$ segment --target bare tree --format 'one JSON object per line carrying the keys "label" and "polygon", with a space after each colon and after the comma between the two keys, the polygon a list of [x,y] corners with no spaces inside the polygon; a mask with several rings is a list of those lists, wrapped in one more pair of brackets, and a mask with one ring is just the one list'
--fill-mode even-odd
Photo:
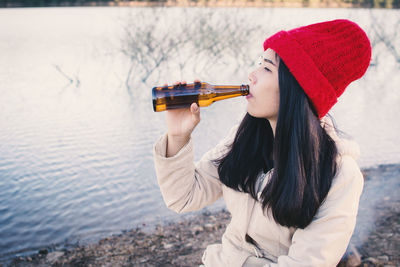
{"label": "bare tree", "polygon": [[125,34],[121,41],[121,52],[129,58],[130,65],[128,69],[125,81],[126,87],[132,97],[132,84],[139,82],[146,85],[150,81],[158,81],[162,71],[167,71],[171,68],[178,68],[182,75],[185,69],[190,69],[194,73],[206,73],[213,70],[214,64],[223,65],[235,61],[238,69],[244,66],[248,67],[254,60],[248,57],[247,46],[250,36],[254,36],[260,33],[262,27],[247,22],[246,17],[236,10],[229,12],[217,12],[213,9],[202,9],[196,10],[180,9],[177,19],[166,17],[165,8],[154,8],[147,10],[134,10],[129,21],[124,26]]}

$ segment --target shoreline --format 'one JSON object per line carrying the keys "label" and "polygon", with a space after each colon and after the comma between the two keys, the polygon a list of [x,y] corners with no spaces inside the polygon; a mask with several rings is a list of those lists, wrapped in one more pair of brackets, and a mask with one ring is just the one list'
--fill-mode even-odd
{"label": "shoreline", "polygon": [[[177,221],[169,221],[146,230],[137,228],[104,238],[94,243],[58,250],[42,249],[33,255],[13,258],[9,263],[1,266],[198,266],[201,262],[201,257],[207,245],[221,242],[221,238],[231,217],[227,211],[223,209],[219,211],[205,212],[187,217]],[[348,251],[343,258],[339,266],[400,266],[400,257],[398,249],[400,245],[400,199],[395,188],[400,188],[400,164],[394,165],[383,165],[362,170],[365,181],[363,194],[361,198],[356,228],[350,243],[359,253],[358,265],[349,265],[350,261],[354,260],[354,252]]]}
{"label": "shoreline", "polygon": [[57,4],[41,5],[24,5],[20,3],[5,3],[0,6],[0,8],[15,8],[38,7],[206,7],[213,8],[224,7],[247,8],[261,7],[278,8],[351,8],[398,9],[397,5],[393,7],[391,2],[386,4],[386,6],[380,6],[374,7],[373,4],[352,3],[348,1],[312,0],[289,0],[284,2],[275,0],[175,0],[153,1],[139,1],[129,1],[87,2],[82,2],[78,1],[74,2],[65,1]]}

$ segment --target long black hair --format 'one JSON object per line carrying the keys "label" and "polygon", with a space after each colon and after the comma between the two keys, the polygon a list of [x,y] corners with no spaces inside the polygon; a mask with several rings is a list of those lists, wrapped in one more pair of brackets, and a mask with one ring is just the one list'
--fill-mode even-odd
{"label": "long black hair", "polygon": [[241,123],[228,152],[221,158],[214,160],[218,167],[219,177],[223,184],[237,191],[249,193],[257,201],[256,182],[261,173],[266,173],[272,169],[272,175],[262,192],[260,200],[264,209],[270,209],[276,222],[283,226],[289,227],[304,228],[311,222],[318,209],[324,200],[330,188],[337,169],[336,161],[337,149],[334,142],[321,125],[316,112],[308,98],[299,84],[281,59],[278,71],[279,76],[280,102],[275,138],[270,124],[267,119],[253,117],[247,113]]}

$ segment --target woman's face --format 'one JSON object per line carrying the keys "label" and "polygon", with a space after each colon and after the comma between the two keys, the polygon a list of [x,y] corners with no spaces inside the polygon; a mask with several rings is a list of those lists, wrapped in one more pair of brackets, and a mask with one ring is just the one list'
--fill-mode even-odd
{"label": "woman's face", "polygon": [[254,117],[260,118],[264,118],[275,121],[277,120],[279,108],[279,81],[278,76],[279,58],[272,49],[267,49],[261,58],[258,67],[248,75],[250,83],[250,93],[247,97],[248,104],[247,107],[247,112]]}

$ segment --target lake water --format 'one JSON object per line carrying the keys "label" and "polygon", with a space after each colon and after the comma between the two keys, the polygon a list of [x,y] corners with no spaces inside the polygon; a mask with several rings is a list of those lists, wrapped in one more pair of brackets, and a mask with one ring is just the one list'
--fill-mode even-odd
{"label": "lake water", "polygon": [[[373,40],[377,40],[373,25],[381,25],[388,37],[395,36],[395,23],[400,20],[400,12],[395,10],[331,9],[199,9],[168,8],[164,9],[132,8],[32,8],[28,9],[0,9],[0,261],[34,252],[43,247],[56,247],[88,242],[128,229],[177,219],[178,215],[166,209],[158,188],[152,158],[152,145],[165,130],[164,114],[152,112],[150,91],[152,86],[183,79],[190,81],[197,78],[216,84],[233,83],[247,83],[247,75],[252,67],[247,63],[242,66],[237,51],[253,61],[261,52],[263,38],[278,30],[335,18],[350,18],[365,28]],[[372,64],[365,77],[350,86],[332,112],[340,129],[358,141],[362,152],[359,162],[363,168],[381,164],[400,163],[400,125],[398,117],[400,113],[400,64],[384,44],[376,41]],[[242,32],[233,38],[231,45],[210,45],[203,53],[211,57],[205,60],[199,57],[196,61],[185,62],[183,58],[190,58],[201,43],[176,51],[170,50],[174,55],[147,76],[144,66],[136,65],[133,59],[140,52],[122,53],[130,39],[129,48],[141,42],[128,34],[140,27],[157,27],[153,45],[143,50],[140,55],[151,55],[166,37],[185,36],[179,29],[204,19],[215,32],[204,35],[203,44],[217,39],[228,40],[236,31],[225,37],[225,25],[219,25],[218,17],[233,21],[244,29],[255,26],[257,30]],[[246,107],[245,99],[237,98],[214,104],[210,107],[202,110],[202,121],[193,134],[196,146],[196,159],[213,146],[239,121]],[[207,209],[220,209],[224,204],[220,201]],[[392,40],[396,48],[400,47],[400,35]],[[195,44],[195,36],[188,39]],[[142,59],[143,64],[153,64]]]}

